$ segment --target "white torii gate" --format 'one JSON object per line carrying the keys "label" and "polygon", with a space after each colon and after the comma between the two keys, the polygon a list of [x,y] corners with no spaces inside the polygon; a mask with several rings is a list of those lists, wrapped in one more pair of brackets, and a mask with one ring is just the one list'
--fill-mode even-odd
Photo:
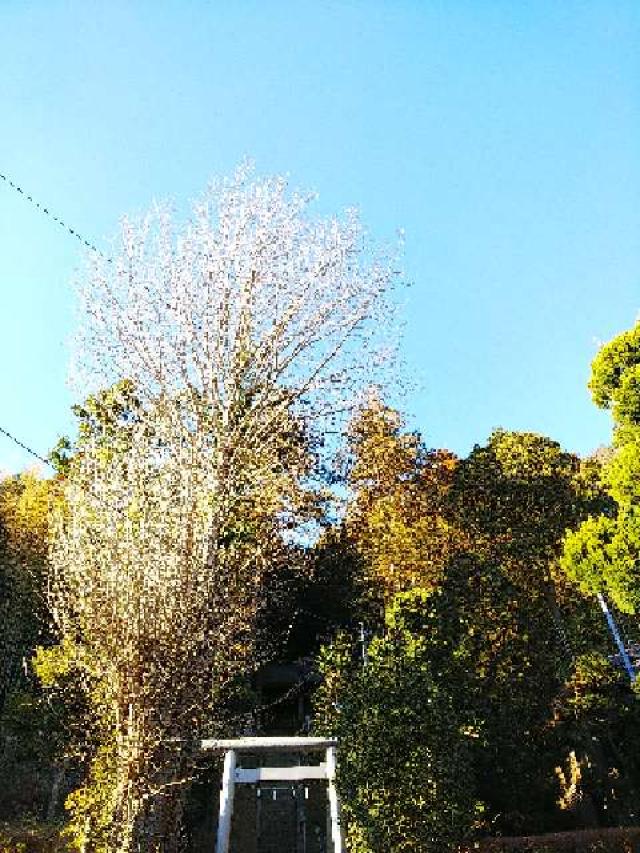
{"label": "white torii gate", "polygon": [[[314,737],[249,737],[225,740],[203,740],[201,744],[203,750],[225,751],[216,849],[216,853],[229,853],[235,784],[255,784],[262,781],[301,781],[309,779],[323,779],[327,781],[333,853],[344,853],[344,848],[335,780],[337,739]],[[268,751],[287,752],[325,751],[325,761],[317,765],[304,766],[247,768],[236,766],[238,752]]]}

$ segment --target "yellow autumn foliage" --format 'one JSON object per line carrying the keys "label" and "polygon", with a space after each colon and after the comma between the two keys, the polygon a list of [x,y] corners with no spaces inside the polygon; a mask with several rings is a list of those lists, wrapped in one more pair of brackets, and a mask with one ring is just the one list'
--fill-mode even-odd
{"label": "yellow autumn foliage", "polygon": [[457,463],[456,457],[447,451],[426,449],[418,434],[403,432],[404,423],[396,411],[373,399],[352,423],[350,437],[352,461],[348,480],[354,494],[346,519],[347,531],[367,567],[370,581],[387,600],[400,591],[416,587],[430,589],[438,584],[445,566],[461,543],[461,535],[445,518],[445,504]]}

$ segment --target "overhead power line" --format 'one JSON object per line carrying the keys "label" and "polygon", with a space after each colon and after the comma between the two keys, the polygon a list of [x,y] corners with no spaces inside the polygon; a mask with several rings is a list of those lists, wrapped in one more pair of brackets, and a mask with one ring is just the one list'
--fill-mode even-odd
{"label": "overhead power line", "polygon": [[93,243],[88,240],[74,228],[70,226],[63,220],[38,201],[30,194],[26,192],[23,188],[12,180],[7,175],[0,173],[0,179],[22,196],[42,213],[55,222],[83,245],[96,253],[105,259],[108,263],[112,263],[112,259],[103,252]]}
{"label": "overhead power line", "polygon": [[[62,219],[53,213],[19,185],[4,173],[0,173],[0,180],[24,197],[28,202],[49,218],[55,222],[86,247],[104,258],[108,263],[112,263],[112,258],[106,255],[93,243],[88,240],[75,229],[71,227]],[[0,433],[6,437],[34,458],[51,468],[55,468],[50,460],[38,453],[7,430],[0,426]]]}
{"label": "overhead power line", "polygon": [[16,437],[11,433],[2,427],[0,425],[0,433],[4,435],[19,447],[35,458],[42,462],[49,467],[54,468],[52,462],[35,451]]}

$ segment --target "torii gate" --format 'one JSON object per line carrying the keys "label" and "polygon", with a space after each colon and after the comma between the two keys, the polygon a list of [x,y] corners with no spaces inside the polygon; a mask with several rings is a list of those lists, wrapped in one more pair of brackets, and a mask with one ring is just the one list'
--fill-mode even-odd
{"label": "torii gate", "polygon": [[[225,740],[203,740],[201,744],[203,750],[216,750],[225,752],[216,848],[216,853],[229,853],[235,784],[255,784],[262,781],[301,781],[309,779],[323,779],[327,781],[333,853],[345,853],[340,822],[339,805],[335,782],[337,740],[332,738],[283,736],[279,737],[249,737]],[[304,766],[247,768],[236,766],[238,752],[268,751],[287,752],[325,751],[325,761],[317,765]]]}

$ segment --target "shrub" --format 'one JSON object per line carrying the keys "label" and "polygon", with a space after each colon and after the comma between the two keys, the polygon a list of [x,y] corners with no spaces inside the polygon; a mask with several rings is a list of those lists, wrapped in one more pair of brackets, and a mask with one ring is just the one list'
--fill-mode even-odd
{"label": "shrub", "polygon": [[61,828],[57,826],[25,823],[18,825],[0,824],[0,853],[69,853],[71,849],[62,837]]}
{"label": "shrub", "polygon": [[320,691],[318,716],[326,733],[336,735],[340,741],[337,785],[341,796],[350,853],[441,853],[453,849],[468,835],[474,816],[472,773],[466,738],[448,693],[434,682],[423,644],[406,631],[389,631],[384,637],[376,638],[370,645],[366,666],[354,661],[348,640],[344,637],[323,652],[320,662],[326,680]]}

